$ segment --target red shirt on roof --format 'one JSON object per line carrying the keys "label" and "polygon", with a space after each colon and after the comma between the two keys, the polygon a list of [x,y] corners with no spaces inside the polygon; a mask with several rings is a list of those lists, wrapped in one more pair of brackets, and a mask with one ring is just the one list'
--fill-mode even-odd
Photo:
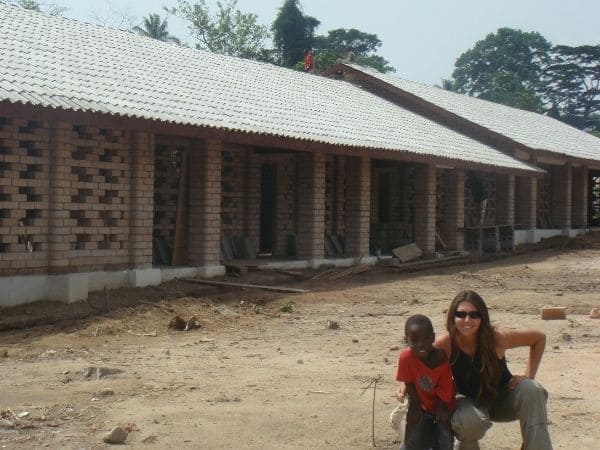
{"label": "red shirt on roof", "polygon": [[397,371],[396,380],[407,383],[413,383],[415,387],[423,410],[435,414],[439,400],[445,403],[450,412],[455,409],[455,392],[451,369],[448,360],[433,369],[423,363],[420,359],[413,355],[410,349],[405,349],[400,353]]}

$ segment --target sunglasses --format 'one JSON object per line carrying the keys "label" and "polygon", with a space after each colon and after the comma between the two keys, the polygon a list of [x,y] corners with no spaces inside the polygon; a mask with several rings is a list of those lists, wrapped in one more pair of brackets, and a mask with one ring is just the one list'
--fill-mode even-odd
{"label": "sunglasses", "polygon": [[482,315],[480,311],[458,311],[458,310],[454,312],[454,316],[457,318],[464,319],[468,316],[471,319],[481,319]]}

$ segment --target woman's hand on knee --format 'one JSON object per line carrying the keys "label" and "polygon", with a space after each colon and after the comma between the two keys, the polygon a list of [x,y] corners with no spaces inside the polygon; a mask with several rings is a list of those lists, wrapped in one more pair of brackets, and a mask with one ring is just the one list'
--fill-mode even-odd
{"label": "woman's hand on knee", "polygon": [[517,386],[522,380],[528,379],[530,378],[522,375],[513,375],[511,379],[508,384],[508,390],[510,391],[514,390]]}

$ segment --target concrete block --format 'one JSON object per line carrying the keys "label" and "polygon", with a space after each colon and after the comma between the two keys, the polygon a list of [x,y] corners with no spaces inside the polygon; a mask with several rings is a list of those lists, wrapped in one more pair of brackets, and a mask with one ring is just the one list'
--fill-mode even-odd
{"label": "concrete block", "polygon": [[422,251],[416,243],[412,243],[401,247],[393,248],[392,252],[395,256],[399,258],[402,263],[407,262],[421,257],[423,253]]}
{"label": "concrete block", "polygon": [[137,269],[128,271],[128,282],[129,286],[134,287],[140,287],[153,286],[160,285],[161,281],[161,269]]}
{"label": "concrete block", "polygon": [[197,268],[198,272],[198,276],[209,278],[225,275],[226,271],[225,266],[221,265],[217,265],[213,266],[202,266]]}
{"label": "concrete block", "polygon": [[14,301],[13,294],[13,277],[0,277],[0,307],[11,307],[17,305]]}
{"label": "concrete block", "polygon": [[67,275],[48,276],[48,300],[52,300],[67,303],[71,303],[87,299],[89,290],[88,289],[88,274],[67,274]]}

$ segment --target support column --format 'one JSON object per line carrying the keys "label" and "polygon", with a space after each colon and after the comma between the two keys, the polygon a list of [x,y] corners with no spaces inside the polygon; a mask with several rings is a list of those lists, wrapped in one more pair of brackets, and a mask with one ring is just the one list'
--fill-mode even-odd
{"label": "support column", "polygon": [[448,250],[457,250],[462,251],[464,248],[464,219],[465,187],[465,172],[462,168],[451,171],[448,175],[448,183],[446,195],[446,199],[447,205],[444,223],[445,224]]}
{"label": "support column", "polygon": [[131,172],[130,221],[129,225],[130,237],[129,241],[130,245],[129,253],[131,266],[135,268],[148,268],[152,266],[153,208],[154,164],[154,135],[146,132],[131,132],[130,138]]}
{"label": "support column", "polygon": [[190,266],[202,266],[201,275],[215,275],[221,273],[220,258],[220,214],[221,192],[221,156],[222,142],[215,139],[209,139],[205,141],[197,141],[190,150],[189,161],[190,172],[189,213],[189,237],[188,258]]}
{"label": "support column", "polygon": [[589,189],[588,185],[589,181],[589,173],[588,168],[583,166],[573,170],[572,185],[572,228],[588,228],[588,197]]}
{"label": "support column", "polygon": [[556,167],[553,171],[552,175],[553,191],[553,205],[552,209],[553,215],[553,221],[555,228],[564,229],[571,229],[572,201],[572,168],[569,163],[561,167]]}
{"label": "support column", "polygon": [[298,202],[298,257],[312,260],[324,258],[325,208],[325,155],[321,153],[306,153],[299,155],[297,160],[298,168],[298,190],[297,194]]}
{"label": "support column", "polygon": [[70,271],[71,237],[72,233],[70,223],[69,207],[71,202],[71,175],[70,171],[71,165],[67,163],[71,158],[71,137],[72,125],[64,122],[49,122],[49,149],[48,153],[49,161],[49,185],[48,190],[49,194],[48,247],[48,270],[49,274],[65,273]]}
{"label": "support column", "polygon": [[244,221],[243,234],[248,237],[250,241],[255,245],[255,251],[258,251],[259,240],[260,236],[260,203],[261,187],[260,166],[260,162],[254,152],[253,148],[250,147],[245,149],[244,164]]}
{"label": "support column", "polygon": [[414,239],[415,243],[420,247],[425,257],[429,257],[433,256],[435,252],[436,212],[436,167],[432,164],[420,165],[416,166],[415,181],[415,202]]}
{"label": "support column", "polygon": [[496,177],[496,224],[502,225],[513,224],[515,220],[515,176],[511,175],[497,174]]}
{"label": "support column", "polygon": [[371,202],[371,162],[370,158],[364,157],[349,157],[347,161],[347,185],[346,220],[345,253],[349,256],[353,256],[360,257],[369,255],[369,243]]}
{"label": "support column", "polygon": [[515,222],[524,229],[535,229],[537,226],[537,195],[538,179],[533,177],[524,177],[518,176],[516,178],[515,189],[516,193],[515,210]]}

